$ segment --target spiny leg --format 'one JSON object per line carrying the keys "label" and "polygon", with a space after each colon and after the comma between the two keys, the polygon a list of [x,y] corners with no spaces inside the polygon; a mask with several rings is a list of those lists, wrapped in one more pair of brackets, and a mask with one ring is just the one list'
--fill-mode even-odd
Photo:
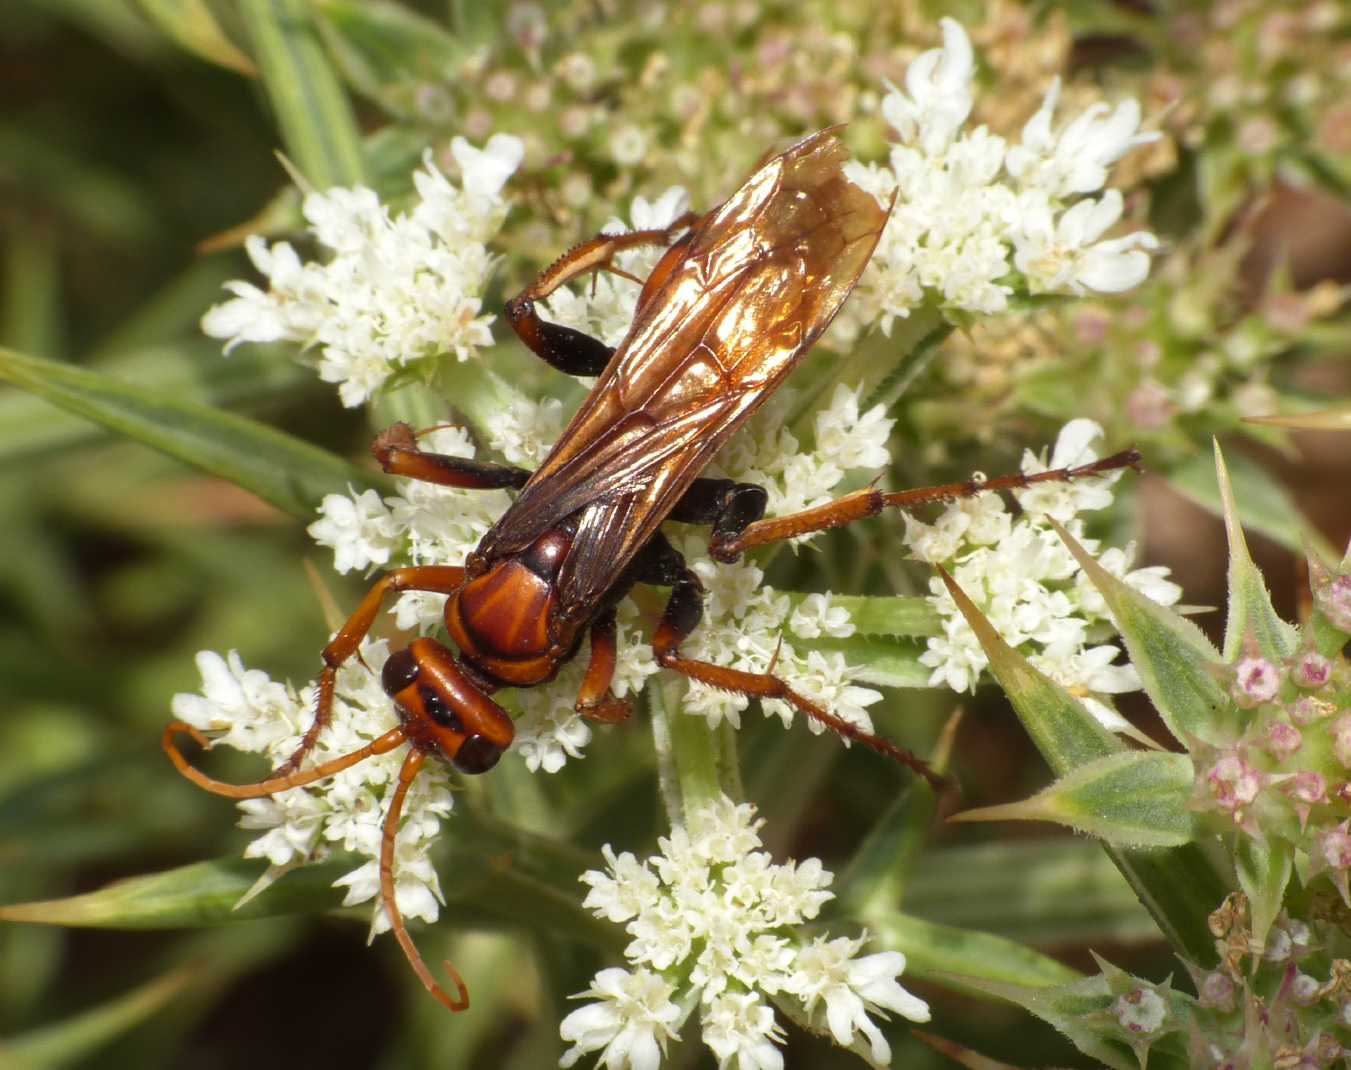
{"label": "spiny leg", "polygon": [[715,530],[710,542],[710,554],[719,561],[733,563],[747,549],[848,524],[878,514],[885,508],[911,509],[920,505],[969,497],[983,492],[1024,488],[1041,482],[1062,482],[1101,474],[1111,470],[1137,466],[1141,459],[1139,452],[1132,448],[1090,463],[1028,475],[1016,474],[983,481],[967,481],[889,493],[870,488],[851,493],[828,503],[785,516],[751,522],[739,532]]}
{"label": "spiny leg", "polygon": [[602,612],[593,622],[590,632],[591,653],[589,663],[576,700],[575,708],[584,718],[601,723],[620,723],[631,715],[631,704],[614,696],[610,689],[617,662],[616,610],[612,607]]}
{"label": "spiny leg", "polygon": [[475,489],[520,488],[528,481],[531,472],[517,467],[423,451],[417,444],[417,435],[407,423],[399,422],[382,431],[371,444],[371,451],[385,472],[439,485]]}
{"label": "spiny leg", "polygon": [[282,777],[298,768],[301,762],[330,722],[337,670],[355,653],[372,626],[387,593],[413,590],[449,594],[464,583],[465,570],[458,566],[417,566],[392,569],[382,575],[322,653],[325,666],[319,679],[315,717],[296,749],[274,772],[274,777]]}
{"label": "spiny leg", "polygon": [[392,930],[410,965],[428,992],[452,1012],[464,1011],[470,1006],[467,987],[460,975],[448,960],[444,964],[457,990],[457,997],[451,997],[433,977],[409,935],[396,902],[396,887],[393,874],[397,831],[406,794],[421,769],[427,755],[415,745],[409,752],[401,767],[396,786],[389,803],[383,826],[379,868],[381,900]]}
{"label": "spiny leg", "polygon": [[[546,321],[539,317],[535,305],[569,281],[589,272],[605,270],[640,283],[644,282],[613,266],[614,257],[624,250],[653,245],[670,245],[675,235],[693,224],[699,217],[694,213],[686,213],[666,228],[635,231],[617,235],[602,235],[573,247],[545,270],[519,294],[507,302],[505,310],[508,321],[526,346],[547,363],[568,375],[589,377],[599,375],[609,362],[614,350],[600,341],[572,328]],[[646,294],[653,284],[651,278],[643,289]]]}
{"label": "spiny leg", "polygon": [[857,741],[885,756],[900,762],[921,775],[937,790],[945,789],[948,783],[915,754],[885,739],[867,732],[827,710],[809,698],[795,691],[784,681],[771,672],[757,673],[733,669],[682,655],[678,647],[694,630],[702,618],[704,589],[695,572],[687,567],[682,556],[659,534],[644,550],[644,563],[648,566],[642,581],[672,586],[672,592],[652,641],[654,655],[658,664],[712,687],[753,697],[786,701],[804,715],[824,725],[850,741]]}

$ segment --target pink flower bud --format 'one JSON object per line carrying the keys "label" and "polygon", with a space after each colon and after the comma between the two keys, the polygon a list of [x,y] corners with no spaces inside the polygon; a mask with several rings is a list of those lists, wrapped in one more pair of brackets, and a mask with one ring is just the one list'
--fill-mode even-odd
{"label": "pink flower bud", "polygon": [[1351,575],[1345,574],[1331,575],[1321,566],[1315,568],[1311,560],[1310,570],[1315,606],[1335,627],[1344,632],[1351,632]]}
{"label": "pink flower bud", "polygon": [[1305,727],[1329,716],[1336,711],[1336,707],[1329,703],[1310,696],[1303,696],[1292,703],[1289,709],[1290,715],[1295,724]]}
{"label": "pink flower bud", "polygon": [[1112,1005],[1112,1010],[1118,1022],[1127,1032],[1139,1035],[1150,1035],[1156,1033],[1165,1022],[1168,1010],[1166,1002],[1152,989],[1138,988],[1117,998]]}
{"label": "pink flower bud", "polygon": [[1291,997],[1297,1005],[1305,1007],[1312,1006],[1320,1000],[1321,983],[1309,974],[1297,973],[1290,987]]}
{"label": "pink flower bud", "polygon": [[1281,786],[1295,801],[1308,805],[1322,804],[1328,802],[1326,780],[1321,773],[1306,770],[1297,773]]}
{"label": "pink flower bud", "polygon": [[1298,686],[1312,689],[1321,688],[1330,681],[1332,670],[1332,664],[1330,660],[1314,651],[1307,651],[1297,657],[1292,667],[1291,675]]}
{"label": "pink flower bud", "polygon": [[1277,695],[1280,683],[1280,675],[1276,666],[1261,656],[1250,656],[1240,660],[1235,667],[1235,678],[1233,688],[1234,697],[1240,706],[1248,708],[1270,701]]}
{"label": "pink flower bud", "polygon": [[1351,714],[1344,714],[1331,724],[1329,731],[1331,735],[1334,754],[1343,766],[1351,768]]}
{"label": "pink flower bud", "polygon": [[1224,972],[1217,970],[1206,975],[1202,981],[1199,994],[1201,1006],[1227,1012],[1232,1011],[1235,1006],[1236,988],[1232,979]]}
{"label": "pink flower bud", "polygon": [[1262,785],[1262,777],[1258,771],[1237,754],[1229,754],[1219,759],[1210,770],[1206,778],[1212,794],[1220,808],[1235,813],[1254,801]]}
{"label": "pink flower bud", "polygon": [[1275,721],[1268,726],[1266,736],[1265,749],[1276,759],[1283,762],[1300,749],[1302,742],[1302,733],[1295,726],[1285,722]]}
{"label": "pink flower bud", "polygon": [[1318,837],[1319,850],[1327,866],[1335,870],[1344,870],[1351,866],[1351,832],[1347,832],[1351,822],[1345,821],[1338,825],[1321,833]]}

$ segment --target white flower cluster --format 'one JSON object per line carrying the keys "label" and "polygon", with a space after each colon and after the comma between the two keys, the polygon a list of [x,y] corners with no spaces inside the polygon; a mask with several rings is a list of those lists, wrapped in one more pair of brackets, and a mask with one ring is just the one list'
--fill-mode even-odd
{"label": "white flower cluster", "polygon": [[[319,783],[240,802],[242,828],[263,831],[245,850],[245,856],[266,858],[271,865],[250,896],[296,865],[319,860],[336,847],[366,857],[367,861],[334,883],[346,887],[345,907],[371,901],[379,896],[379,860],[386,803],[407,750],[407,746],[370,758]],[[273,768],[294,752],[315,714],[316,689],[311,686],[300,692],[244,665],[235,651],[225,658],[206,650],[196,657],[203,683],[200,694],[177,694],[172,701],[174,716],[211,736],[213,743],[265,756]],[[452,804],[446,769],[440,763],[428,763],[409,791],[396,840],[394,873],[396,902],[402,915],[431,922],[437,919],[442,894],[428,850]],[[394,705],[381,686],[380,671],[388,654],[385,643],[372,641],[361,646],[361,661],[352,659],[337,673],[332,724],[319,738],[306,765],[328,761],[358,749],[398,725]],[[377,901],[372,921],[372,935],[390,928],[382,906]]]}
{"label": "white flower cluster", "polygon": [[[986,493],[951,503],[932,525],[907,515],[905,541],[917,559],[944,566],[1009,644],[1020,650],[1034,666],[1075,693],[1104,725],[1115,732],[1131,727],[1108,703],[1107,695],[1140,689],[1141,682],[1133,665],[1115,663],[1119,648],[1107,641],[1114,631],[1106,603],[1046,520],[1050,517],[1060,522],[1094,555],[1100,544],[1083,536],[1083,523],[1076,514],[1109,506],[1118,472],[1066,482],[1046,482],[1015,493],[1023,512],[1015,519],[998,493]],[[939,578],[933,578],[929,600],[943,617],[943,636],[930,638],[920,661],[932,669],[929,686],[947,685],[957,691],[973,688],[988,662],[979,642]],[[1094,421],[1077,418],[1061,429],[1049,463],[1027,451],[1020,466],[1025,474],[1081,465],[1098,459],[1093,447],[1104,433]],[[1160,566],[1130,570],[1134,547],[1102,551],[1097,560],[1106,569],[1160,604],[1173,605],[1181,596],[1181,588],[1167,579],[1168,568]]]}
{"label": "white flower cluster", "polygon": [[1121,219],[1124,204],[1119,190],[1102,191],[1110,166],[1133,148],[1156,139],[1157,133],[1139,133],[1139,103],[1128,98],[1113,109],[1099,102],[1063,127],[1053,129],[1052,118],[1060,87],[1053,82],[1040,109],[1023,128],[1021,144],[1011,145],[984,127],[963,130],[972,109],[974,61],[970,40],[959,22],[942,19],[943,47],[920,54],[907,69],[905,92],[893,87],[880,104],[883,116],[899,137],[886,166],[849,163],[845,174],[885,205],[897,196],[893,213],[845,314],[854,329],[876,322],[885,331],[926,299],[935,299],[946,309],[985,313],[1003,312],[1016,288],[1035,293],[1119,292],[1137,285],[1146,275],[1156,238],[1143,230],[1105,241],[1101,236]]}
{"label": "white flower cluster", "polygon": [[657,1070],[665,1047],[698,1002],[704,1041],[724,1069],[735,1064],[742,1070],[780,1070],[784,1061],[778,1046],[783,1034],[765,997],[798,1002],[807,1021],[843,1046],[866,1042],[873,1065],[889,1064],[891,1048],[869,1015],[892,1011],[916,1023],[929,1020],[929,1007],[896,982],[905,967],[905,955],[894,951],[858,956],[865,939],[804,939],[797,927],[816,917],[829,898],[833,875],[816,859],[778,866],[762,848],[753,806],[723,797],[703,808],[659,843],[662,853],[646,861],[604,847],[607,872],[589,871],[581,877],[590,889],[584,904],[598,916],[624,926],[632,939],[625,954],[634,969],[602,969],[581,997],[594,1000],[564,1018],[559,1031],[572,1046],[559,1064],[570,1068],[585,1054],[597,1051],[606,1070]]}
{"label": "white flower cluster", "polygon": [[450,151],[462,170],[462,186],[457,188],[435,167],[429,151],[414,179],[420,201],[410,213],[392,217],[373,191],[364,187],[308,193],[302,209],[315,240],[331,252],[326,262],[303,262],[289,242],[270,245],[257,234],[246,240],[246,249],[256,268],[269,278],[267,291],[238,279],[226,285],[234,298],[209,310],[201,322],[206,334],[227,340],[226,353],[242,342],[290,341],[319,349],[318,372],[325,381],[338,384],[342,402],[351,408],[368,400],[399,367],[450,351],[463,361],[479,347],[492,344],[491,316],[480,315],[482,296],[494,262],[485,245],[497,232],[508,210],[501,188],[523,159],[522,141],[498,133],[482,151],[460,137],[453,140]]}

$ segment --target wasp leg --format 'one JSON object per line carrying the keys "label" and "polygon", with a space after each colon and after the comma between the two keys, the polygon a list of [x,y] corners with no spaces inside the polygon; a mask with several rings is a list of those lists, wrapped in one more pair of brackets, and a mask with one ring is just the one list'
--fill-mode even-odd
{"label": "wasp leg", "polygon": [[682,522],[711,525],[713,540],[734,538],[763,516],[767,504],[768,496],[764,488],[755,484],[735,482],[731,480],[700,477],[694,481],[669,514],[670,519]]}
{"label": "wasp leg", "polygon": [[449,594],[464,583],[465,569],[457,566],[420,566],[393,569],[383,574],[368,592],[360,604],[323,651],[324,668],[319,679],[316,715],[297,748],[273,773],[273,778],[284,776],[296,770],[330,722],[337,669],[355,653],[372,626],[387,593],[414,590]]}
{"label": "wasp leg", "polygon": [[572,328],[548,322],[539,317],[535,305],[567,282],[589,272],[605,270],[642,284],[641,280],[617,268],[613,262],[616,254],[629,249],[652,245],[670,245],[676,234],[688,228],[698,217],[693,213],[686,213],[666,228],[636,231],[617,235],[602,235],[573,247],[506,304],[505,313],[508,321],[526,346],[547,363],[568,375],[590,377],[599,375],[609,362],[613,349],[600,341]]}
{"label": "wasp leg", "polygon": [[671,585],[672,592],[652,641],[655,658],[660,665],[712,687],[763,699],[779,699],[789,703],[802,714],[828,727],[847,740],[861,743],[889,758],[899,761],[926,778],[937,789],[944,789],[948,783],[915,754],[885,739],[867,732],[830,712],[811,699],[795,691],[784,681],[771,673],[746,672],[687,657],[678,652],[680,645],[696,628],[702,617],[704,591],[696,573],[687,567],[682,556],[659,534],[645,549],[643,582]]}
{"label": "wasp leg", "polygon": [[1141,459],[1139,452],[1132,448],[1087,464],[1028,475],[1018,474],[982,481],[967,481],[889,493],[870,488],[851,493],[828,503],[785,516],[753,521],[739,531],[713,532],[709,549],[714,558],[727,563],[734,562],[747,549],[823,530],[844,526],[857,520],[876,515],[886,508],[912,509],[920,505],[969,497],[983,492],[1025,488],[1038,483],[1070,481],[1125,467],[1136,467]]}
{"label": "wasp leg", "polygon": [[385,472],[435,484],[470,489],[521,488],[532,474],[527,470],[511,466],[422,451],[417,444],[416,435],[408,424],[399,421],[383,431],[371,443],[371,451]]}
{"label": "wasp leg", "polygon": [[616,612],[613,607],[601,612],[592,624],[590,632],[591,652],[587,669],[574,707],[583,717],[601,723],[620,723],[631,715],[631,704],[614,696],[610,689],[617,661]]}

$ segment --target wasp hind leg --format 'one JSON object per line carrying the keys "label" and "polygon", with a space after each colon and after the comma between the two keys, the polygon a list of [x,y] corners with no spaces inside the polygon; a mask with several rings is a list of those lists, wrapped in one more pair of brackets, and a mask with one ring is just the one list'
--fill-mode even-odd
{"label": "wasp hind leg", "polygon": [[418,436],[407,423],[399,422],[382,431],[371,444],[371,452],[386,473],[444,486],[472,489],[521,488],[532,474],[528,470],[512,466],[423,451],[417,444]]}
{"label": "wasp hind leg", "polygon": [[911,751],[864,730],[832,713],[811,699],[794,690],[783,680],[771,672],[758,673],[739,670],[688,657],[680,653],[679,647],[702,620],[704,591],[697,574],[688,568],[682,556],[659,534],[644,551],[642,582],[671,586],[672,592],[652,641],[656,661],[664,667],[712,687],[756,698],[781,700],[789,703],[800,713],[831,729],[847,740],[859,742],[887,757],[900,762],[923,776],[937,789],[946,788],[947,782]]}

